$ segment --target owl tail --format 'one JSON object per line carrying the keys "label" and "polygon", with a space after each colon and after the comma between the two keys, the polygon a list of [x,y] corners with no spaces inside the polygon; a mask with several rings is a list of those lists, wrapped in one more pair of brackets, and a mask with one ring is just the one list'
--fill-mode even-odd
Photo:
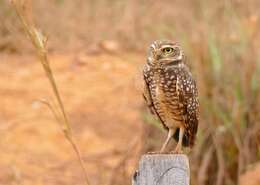
{"label": "owl tail", "polygon": [[[189,135],[188,132],[185,131],[184,134],[182,142],[182,145],[185,147],[192,147],[194,145],[195,137],[194,135]],[[173,137],[176,141],[177,143],[179,139],[179,134],[180,130],[181,129],[177,128],[173,136]]]}

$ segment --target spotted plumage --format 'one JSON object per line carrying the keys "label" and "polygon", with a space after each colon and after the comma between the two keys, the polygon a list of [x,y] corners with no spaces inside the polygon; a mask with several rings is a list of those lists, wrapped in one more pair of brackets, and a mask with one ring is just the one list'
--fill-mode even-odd
{"label": "spotted plumage", "polygon": [[159,119],[163,125],[168,131],[168,136],[161,150],[163,153],[171,137],[174,137],[178,142],[175,152],[179,154],[182,150],[182,145],[193,147],[198,125],[198,104],[196,83],[191,74],[188,68],[184,63],[184,54],[179,44],[171,41],[155,41],[149,48],[147,62],[144,67],[143,72],[145,84],[144,93],[144,97],[150,109]]}

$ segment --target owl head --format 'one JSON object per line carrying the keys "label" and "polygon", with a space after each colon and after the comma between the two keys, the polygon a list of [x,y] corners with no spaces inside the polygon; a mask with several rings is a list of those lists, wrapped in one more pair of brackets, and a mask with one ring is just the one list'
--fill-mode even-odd
{"label": "owl head", "polygon": [[180,45],[176,42],[171,41],[167,40],[160,40],[158,41],[154,41],[150,46],[148,50],[148,55],[147,62],[150,64],[154,65],[165,66],[178,65],[178,64],[183,62],[184,56],[183,50],[182,49]]}

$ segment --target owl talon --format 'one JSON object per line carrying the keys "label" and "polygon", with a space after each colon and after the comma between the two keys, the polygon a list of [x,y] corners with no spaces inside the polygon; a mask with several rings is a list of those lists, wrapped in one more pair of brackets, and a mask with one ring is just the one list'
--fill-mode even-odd
{"label": "owl talon", "polygon": [[183,154],[184,153],[183,150],[179,149],[174,149],[176,150],[169,152],[172,154]]}
{"label": "owl talon", "polygon": [[150,151],[152,152],[148,152],[146,153],[150,155],[163,154],[169,154],[169,152],[165,152],[157,151]]}
{"label": "owl talon", "polygon": [[147,154],[152,155],[156,154],[160,154],[160,152],[158,151],[150,151],[152,152],[147,152]]}
{"label": "owl talon", "polygon": [[182,149],[182,147],[180,143],[178,143],[174,151],[173,151],[169,153],[176,154],[183,154],[184,153]]}

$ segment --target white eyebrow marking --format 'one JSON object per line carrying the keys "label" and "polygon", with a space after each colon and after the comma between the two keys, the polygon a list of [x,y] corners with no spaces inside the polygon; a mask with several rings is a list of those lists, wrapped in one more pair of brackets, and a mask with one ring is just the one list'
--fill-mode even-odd
{"label": "white eyebrow marking", "polygon": [[169,45],[164,45],[160,48],[162,49],[170,47],[173,47],[173,45],[167,44]]}

